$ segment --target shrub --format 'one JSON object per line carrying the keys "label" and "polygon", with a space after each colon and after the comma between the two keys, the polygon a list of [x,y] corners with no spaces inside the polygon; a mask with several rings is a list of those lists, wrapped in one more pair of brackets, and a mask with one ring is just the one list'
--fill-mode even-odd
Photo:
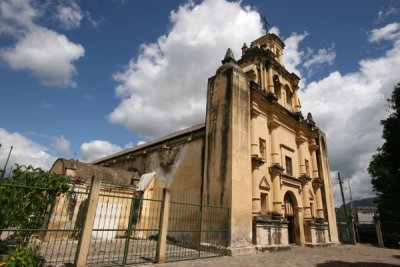
{"label": "shrub", "polygon": [[26,247],[19,247],[11,251],[10,250],[7,256],[6,256],[4,260],[5,264],[6,267],[40,267],[44,266],[45,261],[44,259],[40,254],[38,248],[34,247],[30,247],[28,246]]}

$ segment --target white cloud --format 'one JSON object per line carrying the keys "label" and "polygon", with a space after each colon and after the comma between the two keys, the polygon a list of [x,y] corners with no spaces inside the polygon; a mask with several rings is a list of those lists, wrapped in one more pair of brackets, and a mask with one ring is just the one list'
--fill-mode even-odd
{"label": "white cloud", "polygon": [[[386,105],[386,99],[390,96],[394,85],[399,81],[398,71],[400,67],[400,40],[399,29],[395,31],[388,31],[397,38],[393,40],[393,47],[387,51],[382,57],[360,60],[358,71],[345,74],[335,71],[328,76],[318,81],[311,82],[301,93],[302,107],[303,112],[311,111],[317,124],[326,132],[332,171],[340,171],[343,177],[351,179],[353,195],[354,199],[372,196],[371,178],[366,170],[373,154],[382,143],[380,121],[387,116]],[[372,30],[372,36],[378,32],[383,32],[389,25],[380,29]],[[338,185],[335,189],[335,198],[339,201]]]}
{"label": "white cloud", "polygon": [[277,34],[275,35],[279,36],[280,32],[278,27],[274,26],[272,27],[267,31],[270,33]]}
{"label": "white cloud", "polygon": [[116,152],[120,151],[122,148],[119,146],[111,143],[107,141],[99,140],[92,140],[92,141],[85,143],[82,144],[80,148],[81,150],[81,157],[82,161],[86,162],[90,162],[96,159],[107,156]]}
{"label": "white cloud", "polygon": [[296,33],[292,33],[290,37],[289,37],[284,40],[285,46],[284,54],[283,59],[283,63],[285,67],[289,72],[293,72],[297,74],[301,73],[300,72],[297,68],[297,67],[301,62],[302,57],[304,56],[304,51],[299,50],[299,46],[300,42],[304,40],[309,34],[305,32],[301,34]]}
{"label": "white cloud", "polygon": [[368,40],[371,42],[378,42],[382,40],[394,40],[399,38],[400,33],[399,31],[400,27],[400,23],[395,22],[393,23],[387,24],[387,25],[381,28],[375,29],[372,30]]}
{"label": "white cloud", "polygon": [[27,70],[32,72],[34,76],[40,80],[43,84],[53,86],[63,86],[67,85],[72,86],[76,85],[71,78],[76,72],[76,67],[71,63],[84,55],[84,48],[80,45],[75,44],[69,41],[66,36],[57,33],[42,27],[37,27],[17,42],[15,46],[11,48],[1,49],[0,56],[13,70]]}
{"label": "white cloud", "polygon": [[64,155],[69,153],[70,149],[70,141],[67,139],[62,135],[60,136],[55,138],[54,145],[55,148],[57,152]]}
{"label": "white cloud", "polygon": [[117,96],[121,98],[121,102],[109,116],[109,120],[113,123],[121,124],[138,134],[145,137],[155,137],[182,129],[204,121],[207,78],[212,76],[218,67],[228,47],[232,48],[237,58],[241,55],[240,49],[244,42],[249,42],[262,35],[263,29],[259,14],[250,8],[241,6],[240,3],[221,0],[207,0],[196,6],[193,2],[180,6],[178,10],[171,12],[170,19],[172,26],[168,34],[159,37],[156,43],[142,44],[138,57],[132,59],[123,71],[114,74],[114,78],[119,84],[116,90]]}
{"label": "white cloud", "polygon": [[327,64],[332,65],[334,60],[336,56],[336,52],[334,50],[334,46],[333,44],[330,48],[326,49],[318,49],[318,51],[316,54],[312,53],[312,56],[303,63],[303,66],[308,69],[309,69],[315,66],[319,66],[323,64]]}
{"label": "white cloud", "polygon": [[400,13],[400,8],[397,6],[395,6],[399,4],[398,3],[394,1],[391,1],[389,5],[389,6],[384,7],[381,11],[378,12],[378,17],[376,21],[376,23],[379,23],[391,16],[395,16]]}
{"label": "white cloud", "polygon": [[0,139],[2,145],[0,149],[0,168],[3,168],[7,158],[11,145],[13,148],[10,159],[8,165],[6,174],[8,175],[11,166],[12,166],[16,163],[26,165],[32,165],[35,167],[41,167],[45,169],[49,169],[52,165],[56,158],[50,154],[47,148],[41,145],[36,143],[22,135],[18,133],[14,132],[10,132],[0,127]]}
{"label": "white cloud", "polygon": [[38,16],[38,12],[33,8],[28,0],[4,0],[0,2],[0,33],[4,33],[16,35],[35,27],[33,20]]}
{"label": "white cloud", "polygon": [[84,14],[81,9],[76,3],[70,1],[69,5],[59,5],[57,8],[57,18],[61,23],[64,28],[69,29],[75,29],[80,27],[81,22],[82,18],[83,20]]}
{"label": "white cloud", "polygon": [[10,34],[16,38],[16,42],[13,46],[0,49],[0,59],[10,66],[14,70],[26,70],[32,73],[41,83],[51,86],[73,86],[77,85],[72,81],[72,76],[76,74],[77,72],[73,62],[84,56],[84,48],[80,45],[69,41],[67,37],[54,31],[36,24],[34,20],[38,13],[28,0],[8,0],[0,3],[0,26],[4,27],[3,32]]}

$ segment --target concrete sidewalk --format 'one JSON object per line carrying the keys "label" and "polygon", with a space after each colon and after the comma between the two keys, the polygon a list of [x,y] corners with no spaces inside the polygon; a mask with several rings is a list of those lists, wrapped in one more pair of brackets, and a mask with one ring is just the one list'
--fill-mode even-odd
{"label": "concrete sidewalk", "polygon": [[400,266],[400,250],[381,248],[368,245],[359,245],[345,245],[330,247],[309,248],[295,247],[288,251],[272,252],[265,252],[260,254],[240,256],[211,258],[152,265],[157,267],[186,266],[212,266],[225,267],[244,266],[253,267],[260,266],[299,267],[311,267],[309,266],[322,267],[352,266],[361,267],[389,267]]}

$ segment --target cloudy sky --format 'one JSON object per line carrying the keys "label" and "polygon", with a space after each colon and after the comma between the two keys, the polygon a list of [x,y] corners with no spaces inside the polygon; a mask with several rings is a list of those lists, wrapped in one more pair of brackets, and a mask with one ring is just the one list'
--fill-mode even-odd
{"label": "cloudy sky", "polygon": [[284,0],[244,0],[240,2],[221,0],[189,1],[135,0],[86,1],[48,0],[0,0],[0,144],[0,165],[2,169],[11,144],[14,148],[9,166],[16,162],[49,168],[57,157],[76,158],[86,162],[204,121],[207,78],[213,75],[228,47],[232,48],[237,58],[244,42],[248,43],[265,33],[266,28],[260,15],[265,16],[268,22],[267,30],[277,34],[285,41],[284,66],[302,77],[301,96],[303,114],[311,111],[317,123],[327,134],[335,196],[339,200],[336,172],[340,171],[343,177],[350,178],[354,199],[373,196],[367,169],[371,156],[382,143],[379,121],[388,115],[386,101],[396,83],[400,81],[400,1],[344,0],[331,1],[305,0],[294,1]]}

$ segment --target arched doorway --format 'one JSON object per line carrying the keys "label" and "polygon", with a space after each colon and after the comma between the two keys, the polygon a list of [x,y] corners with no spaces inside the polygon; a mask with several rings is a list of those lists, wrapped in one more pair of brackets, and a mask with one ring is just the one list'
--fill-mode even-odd
{"label": "arched doorway", "polygon": [[297,243],[296,236],[296,221],[297,217],[296,210],[297,205],[294,196],[289,192],[287,192],[284,197],[284,206],[285,218],[288,222],[288,240],[289,244],[293,244]]}

